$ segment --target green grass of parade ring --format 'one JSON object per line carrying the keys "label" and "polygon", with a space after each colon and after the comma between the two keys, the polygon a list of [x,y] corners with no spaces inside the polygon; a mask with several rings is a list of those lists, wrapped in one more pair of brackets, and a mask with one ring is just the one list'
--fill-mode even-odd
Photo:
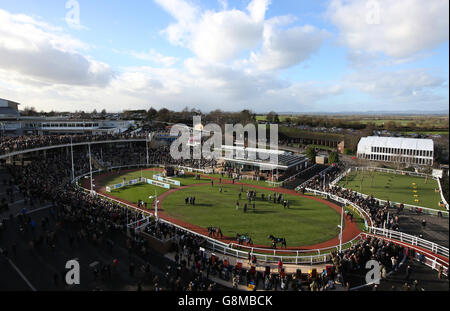
{"label": "green grass of parade ring", "polygon": [[[276,204],[272,202],[262,201],[261,194],[273,194],[273,191],[266,191],[243,186],[244,190],[240,204],[240,209],[236,212],[236,203],[241,186],[228,184],[219,185],[218,181],[214,181],[214,187],[211,186],[211,180],[207,178],[195,179],[191,174],[183,178],[172,178],[180,181],[182,186],[205,183],[205,185],[182,189],[165,197],[161,207],[168,215],[192,224],[205,228],[212,226],[221,227],[224,235],[233,237],[238,233],[248,233],[252,238],[255,244],[270,246],[269,234],[286,238],[288,246],[304,246],[324,242],[338,236],[337,226],[340,221],[340,215],[327,205],[311,199],[297,196],[284,195],[290,202],[290,209],[284,209],[281,204]],[[148,184],[138,184],[111,191],[110,195],[136,204],[140,200],[147,202],[149,206],[153,203],[153,199],[149,199],[149,195],[162,194],[168,190]],[[106,176],[99,181],[97,186],[104,187],[122,182],[124,177],[129,180],[141,177],[151,178],[157,172],[145,170],[136,170],[136,171]],[[252,189],[257,191],[256,209],[254,213],[249,205],[248,213],[243,213],[243,206],[246,201],[246,189]],[[196,206],[186,205],[184,200],[186,196],[196,196]],[[256,184],[267,185],[259,183],[248,181]],[[223,192],[218,191],[223,187]],[[248,182],[242,179],[242,183]]]}
{"label": "green grass of parade ring", "polygon": [[[153,203],[153,199],[149,199],[149,196],[155,196],[155,190],[158,196],[167,191],[167,189],[160,187],[151,185],[149,184],[141,183],[135,185],[129,186],[114,190],[112,190],[110,194],[118,198],[126,200],[132,203],[136,203],[140,200],[147,202],[149,206]],[[120,174],[114,174],[101,179],[97,186],[104,187],[120,183],[122,182],[124,177],[128,181],[142,177],[152,179],[153,175],[158,174],[156,171],[144,170],[139,170]],[[181,185],[185,186],[193,184],[206,183],[210,183],[211,179],[201,178],[200,180],[196,179],[191,175],[186,175],[185,177],[177,178],[171,178],[180,181]],[[170,186],[173,188],[178,188],[175,186]]]}
{"label": "green grass of parade ring", "polygon": [[[236,182],[241,183],[253,185],[257,185],[269,188],[273,186],[267,182],[268,181],[262,180],[254,180],[240,179],[242,180],[235,179]],[[232,178],[228,178],[225,174],[223,178],[221,174],[210,174],[207,176],[210,176],[216,178],[221,178],[224,180],[232,180]]]}
{"label": "green grass of parade ring", "polygon": [[[211,185],[197,186],[180,190],[169,195],[162,203],[162,208],[167,215],[204,228],[211,226],[221,227],[223,234],[230,237],[235,237],[237,233],[244,234],[248,233],[256,244],[270,246],[269,234],[286,238],[287,246],[306,246],[330,240],[339,234],[337,227],[340,220],[340,215],[330,207],[314,200],[297,196],[286,195],[285,198],[290,201],[290,209],[284,209],[281,204],[276,204],[272,202],[262,201],[260,194],[264,193],[266,197],[271,192],[257,189],[257,196],[255,213],[250,206],[247,213],[243,213],[243,205],[247,202],[245,185],[240,204],[240,208],[236,211],[236,203],[241,186],[228,184],[223,186],[223,193],[219,192],[220,186],[216,184],[213,188]],[[195,206],[185,204],[185,196],[196,196]]]}
{"label": "green grass of parade ring", "polygon": [[[434,209],[445,210],[445,208],[438,206],[441,199],[439,192],[434,191],[439,188],[436,180],[430,178],[426,179],[422,177],[416,177],[404,175],[379,172],[373,172],[373,185],[372,178],[369,172],[365,171],[352,171],[348,176],[348,181],[345,176],[339,183],[339,186],[369,195],[373,195],[374,197],[379,199],[425,207]],[[416,183],[417,193],[413,192],[413,183]],[[363,178],[362,185],[362,191],[360,190],[361,178]],[[414,197],[414,194],[418,194],[418,198]],[[420,200],[415,203],[415,199]]]}

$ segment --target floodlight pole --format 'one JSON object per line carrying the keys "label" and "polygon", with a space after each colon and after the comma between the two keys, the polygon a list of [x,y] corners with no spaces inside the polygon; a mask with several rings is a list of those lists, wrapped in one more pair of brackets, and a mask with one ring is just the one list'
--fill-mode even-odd
{"label": "floodlight pole", "polygon": [[71,145],[71,154],[72,170],[72,180],[76,179],[75,178],[74,165],[73,148],[72,135],[71,137],[70,135]]}
{"label": "floodlight pole", "polygon": [[157,221],[158,219],[158,204],[157,193],[155,189],[155,217]]}
{"label": "floodlight pole", "polygon": [[340,233],[340,237],[339,252],[342,252],[342,243],[343,235],[342,237],[343,229],[343,218],[344,210],[344,206],[342,206],[341,215]]}
{"label": "floodlight pole", "polygon": [[92,164],[91,151],[91,147],[90,149],[91,144],[89,142],[88,146],[89,152],[89,157],[90,173],[90,182],[91,192],[91,196],[93,193],[93,183],[92,168]]}
{"label": "floodlight pole", "polygon": [[385,226],[389,224],[389,212],[388,210],[387,217],[387,218],[385,222],[384,223],[384,229],[387,227]]}
{"label": "floodlight pole", "polygon": [[146,162],[148,168],[149,165],[149,158],[148,143],[148,136],[146,136]]}

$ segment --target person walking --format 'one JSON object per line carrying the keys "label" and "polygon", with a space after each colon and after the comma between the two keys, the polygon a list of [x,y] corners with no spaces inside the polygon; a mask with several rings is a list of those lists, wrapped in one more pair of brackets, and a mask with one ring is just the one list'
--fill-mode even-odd
{"label": "person walking", "polygon": [[410,277],[412,272],[412,268],[409,264],[406,269],[405,280],[409,280]]}
{"label": "person walking", "polygon": [[443,266],[439,266],[438,271],[438,279],[441,280],[442,278],[443,270]]}

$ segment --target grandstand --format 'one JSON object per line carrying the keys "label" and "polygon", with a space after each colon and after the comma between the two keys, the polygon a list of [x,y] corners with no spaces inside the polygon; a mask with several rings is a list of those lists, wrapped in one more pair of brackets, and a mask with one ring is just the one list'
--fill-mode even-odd
{"label": "grandstand", "polygon": [[402,163],[420,166],[427,165],[431,166],[433,163],[434,147],[432,139],[401,138],[399,137],[385,137],[372,136],[361,138],[361,139],[358,145],[357,156],[363,159],[375,161]]}

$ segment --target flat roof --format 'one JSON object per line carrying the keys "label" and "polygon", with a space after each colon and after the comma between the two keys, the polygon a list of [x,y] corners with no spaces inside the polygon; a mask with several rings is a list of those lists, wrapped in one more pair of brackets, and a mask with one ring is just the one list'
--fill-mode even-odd
{"label": "flat roof", "polygon": [[[308,160],[306,156],[292,154],[281,150],[256,148],[246,148],[242,147],[230,146],[223,145],[221,149],[224,151],[233,150],[233,157],[223,157],[224,160],[237,163],[258,166],[262,168],[268,169],[275,168],[286,169],[304,162]],[[271,163],[269,159],[265,160],[259,159],[248,159],[248,152],[258,155],[262,154],[266,154],[268,158],[272,155],[276,155],[277,159],[277,163]],[[237,151],[241,154],[236,154]]]}
{"label": "flat roof", "polygon": [[420,150],[425,150],[434,151],[434,144],[432,139],[409,138],[397,137],[368,136],[370,137],[362,137],[358,145],[358,149],[363,148],[367,146],[371,146],[393,148],[405,149]]}

